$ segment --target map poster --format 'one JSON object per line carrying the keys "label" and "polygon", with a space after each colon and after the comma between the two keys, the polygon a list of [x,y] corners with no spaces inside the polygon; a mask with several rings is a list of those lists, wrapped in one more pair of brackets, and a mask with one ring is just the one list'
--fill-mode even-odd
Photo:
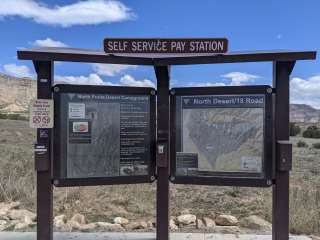
{"label": "map poster", "polygon": [[62,133],[60,147],[62,149],[61,153],[60,174],[61,178],[86,178],[132,176],[141,176],[149,174],[150,154],[150,96],[146,95],[133,95],[73,93],[60,93],[60,132]]}
{"label": "map poster", "polygon": [[265,96],[262,94],[252,94],[248,95],[209,95],[187,96],[176,96],[176,175],[185,176],[211,176],[225,174],[260,174],[263,172],[264,140],[264,126]]}

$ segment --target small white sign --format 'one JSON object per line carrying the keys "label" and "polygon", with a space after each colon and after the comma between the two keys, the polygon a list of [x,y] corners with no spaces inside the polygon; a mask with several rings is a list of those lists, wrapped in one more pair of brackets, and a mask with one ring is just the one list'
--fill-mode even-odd
{"label": "small white sign", "polygon": [[53,111],[54,107],[53,106],[53,100],[51,99],[36,99],[31,102],[30,109],[30,115],[29,121],[31,129],[32,128],[53,128],[53,118],[54,114]]}
{"label": "small white sign", "polygon": [[69,119],[81,119],[85,118],[85,104],[83,103],[69,103]]}
{"label": "small white sign", "polygon": [[250,171],[259,172],[261,171],[261,159],[260,159],[256,157],[251,157],[243,156],[241,159],[241,169],[246,171]]}

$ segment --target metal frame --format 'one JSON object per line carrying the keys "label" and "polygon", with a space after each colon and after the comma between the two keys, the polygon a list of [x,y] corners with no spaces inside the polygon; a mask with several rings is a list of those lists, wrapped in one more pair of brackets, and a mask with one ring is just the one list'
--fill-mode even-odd
{"label": "metal frame", "polygon": [[[151,88],[128,87],[112,86],[77,85],[59,84],[52,87],[55,106],[55,126],[53,130],[54,137],[53,142],[53,183],[56,187],[75,186],[88,186],[101,185],[124,184],[149,183],[155,181],[155,145],[156,141],[155,136],[156,126],[155,122],[156,118],[155,113],[155,97],[156,93],[155,89]],[[86,178],[65,178],[60,175],[61,165],[61,141],[65,140],[61,134],[61,124],[59,115],[61,103],[60,104],[61,93],[76,93],[99,94],[135,95],[142,95],[150,97],[150,117],[149,121],[150,131],[150,159],[148,159],[148,175],[124,176],[98,177]]]}
{"label": "metal frame", "polygon": [[[275,175],[273,181],[273,229],[273,240],[289,240],[289,175],[291,158],[289,150],[291,145],[287,143],[289,139],[289,77],[294,66],[296,60],[311,60],[316,58],[316,51],[269,51],[247,52],[230,52],[223,55],[203,54],[107,54],[100,50],[93,50],[62,48],[40,48],[38,49],[22,50],[17,52],[19,60],[32,60],[37,71],[38,93],[38,98],[52,98],[51,87],[53,80],[53,61],[62,61],[101,63],[142,65],[150,65],[155,67],[158,88],[157,115],[158,128],[157,133],[157,144],[167,144],[166,155],[156,153],[157,163],[157,240],[169,240],[169,172],[168,159],[170,155],[169,132],[169,114],[170,110],[169,101],[169,84],[170,80],[169,65],[206,64],[252,62],[273,62],[274,75],[273,79],[274,97],[275,101],[274,128],[275,139],[273,153],[275,157]],[[53,240],[53,203],[51,174],[52,148],[52,130],[48,128],[46,137],[41,137],[40,133],[47,129],[37,129],[37,143],[48,147],[49,153],[43,168],[37,169],[37,240]],[[280,159],[284,155],[289,159]]]}
{"label": "metal frame", "polygon": [[[272,156],[273,148],[272,143],[274,139],[273,137],[272,98],[273,89],[269,86],[230,86],[228,87],[207,87],[185,88],[175,88],[171,89],[170,108],[171,116],[170,114],[171,126],[171,145],[170,168],[171,172],[170,177],[171,182],[178,184],[216,185],[229,186],[267,187],[272,186],[273,168],[273,154]],[[176,138],[179,133],[176,122],[177,118],[182,116],[177,116],[176,98],[181,96],[222,95],[247,95],[250,94],[260,94],[265,96],[264,119],[264,140],[263,144],[264,148],[263,165],[263,176],[259,176],[260,174],[220,172],[209,176],[182,176],[176,175]]]}

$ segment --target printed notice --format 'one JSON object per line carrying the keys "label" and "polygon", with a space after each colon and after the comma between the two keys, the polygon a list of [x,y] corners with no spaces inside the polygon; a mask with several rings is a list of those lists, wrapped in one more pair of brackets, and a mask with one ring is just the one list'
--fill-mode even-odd
{"label": "printed notice", "polygon": [[85,117],[85,104],[83,103],[69,103],[69,118],[72,119],[81,119]]}
{"label": "printed notice", "polygon": [[53,100],[49,99],[36,99],[31,102],[30,109],[30,114],[29,123],[31,128],[53,128]]}
{"label": "printed notice", "polygon": [[84,94],[62,93],[61,106],[63,110],[61,114],[63,118],[62,124],[66,144],[61,141],[62,147],[66,149],[63,156],[65,160],[63,170],[67,178],[98,177],[104,177],[142,175],[147,175],[150,156],[150,97],[145,95],[92,94],[82,93]]}

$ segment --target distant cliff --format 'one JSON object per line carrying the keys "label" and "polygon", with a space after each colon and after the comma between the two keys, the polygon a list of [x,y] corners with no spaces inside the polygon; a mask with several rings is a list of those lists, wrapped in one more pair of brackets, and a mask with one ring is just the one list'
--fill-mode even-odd
{"label": "distant cliff", "polygon": [[36,81],[28,78],[17,78],[1,74],[0,73],[0,113],[23,113],[27,112],[30,101],[36,97]]}
{"label": "distant cliff", "polygon": [[308,105],[304,104],[291,104],[290,107],[290,120],[291,122],[304,123],[316,123],[320,122],[320,110],[314,108]]}
{"label": "distant cliff", "polygon": [[[27,113],[30,100],[36,98],[36,81],[28,78],[19,78],[13,77],[0,73],[0,113]],[[320,110],[314,108],[308,105],[304,104],[290,104],[290,122],[307,123],[315,123],[320,122]]]}

